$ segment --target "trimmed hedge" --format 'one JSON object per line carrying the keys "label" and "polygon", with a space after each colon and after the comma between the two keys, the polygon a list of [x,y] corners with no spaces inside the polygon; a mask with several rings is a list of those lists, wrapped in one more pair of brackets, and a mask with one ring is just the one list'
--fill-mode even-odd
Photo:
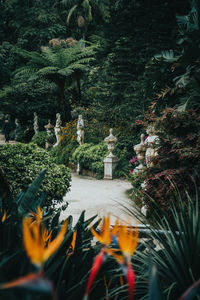
{"label": "trimmed hedge", "polygon": [[21,143],[14,145],[10,145],[8,144],[0,148],[0,163],[6,175],[10,185],[15,195],[19,193],[22,190],[26,189],[40,172],[42,169],[47,168],[47,172],[39,192],[46,192],[46,201],[43,205],[51,205],[53,199],[54,199],[60,202],[63,200],[63,196],[69,191],[71,177],[69,169],[63,165],[56,165],[51,157],[48,152],[34,144],[22,144]]}
{"label": "trimmed hedge", "polygon": [[75,151],[72,156],[72,161],[75,163],[80,163],[82,167],[96,173],[100,176],[102,177],[103,176],[104,168],[104,159],[108,154],[108,150],[106,144],[103,142],[96,145],[90,144],[85,144],[78,147]]}
{"label": "trimmed hedge", "polygon": [[47,133],[46,131],[43,131],[39,132],[33,136],[31,142],[38,145],[39,146],[43,148],[45,148],[45,145],[47,137]]}

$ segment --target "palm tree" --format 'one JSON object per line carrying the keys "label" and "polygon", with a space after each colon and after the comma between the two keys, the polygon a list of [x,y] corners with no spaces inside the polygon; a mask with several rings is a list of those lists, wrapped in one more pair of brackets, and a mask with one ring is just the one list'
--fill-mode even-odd
{"label": "palm tree", "polygon": [[109,0],[62,0],[62,4],[66,6],[69,9],[67,17],[67,24],[69,24],[71,17],[75,14],[76,15],[78,27],[84,28],[83,29],[83,41],[85,41],[89,23],[92,21],[93,17],[93,10],[99,11],[104,20],[108,19],[109,15]]}
{"label": "palm tree", "polygon": [[60,97],[60,102],[63,116],[66,121],[67,119],[67,113],[70,109],[69,100],[66,104],[65,97],[65,91],[68,84],[68,88],[73,79],[77,82],[77,86],[79,98],[79,102],[81,101],[80,78],[81,74],[87,70],[89,62],[94,59],[94,46],[82,48],[78,42],[74,43],[70,46],[67,45],[66,41],[62,41],[54,40],[59,42],[53,44],[49,47],[41,47],[41,52],[31,52],[19,49],[19,54],[24,57],[28,61],[28,65],[22,67],[16,70],[15,75],[15,79],[19,79],[25,75],[32,77],[43,77],[50,81],[55,83],[59,89]]}

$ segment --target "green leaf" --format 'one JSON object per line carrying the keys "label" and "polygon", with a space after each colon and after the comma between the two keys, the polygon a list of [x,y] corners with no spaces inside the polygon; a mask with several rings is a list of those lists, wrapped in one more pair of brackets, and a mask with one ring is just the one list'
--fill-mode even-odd
{"label": "green leaf", "polygon": [[149,288],[149,293],[148,300],[160,300],[164,298],[162,297],[158,282],[157,275],[157,270],[155,264],[151,269],[150,273]]}
{"label": "green leaf", "polygon": [[18,212],[21,217],[25,216],[31,209],[32,211],[35,204],[35,200],[37,196],[38,191],[41,185],[43,178],[44,178],[47,171],[47,169],[45,169],[41,171],[41,172],[29,187],[26,192],[22,195],[18,208]]}

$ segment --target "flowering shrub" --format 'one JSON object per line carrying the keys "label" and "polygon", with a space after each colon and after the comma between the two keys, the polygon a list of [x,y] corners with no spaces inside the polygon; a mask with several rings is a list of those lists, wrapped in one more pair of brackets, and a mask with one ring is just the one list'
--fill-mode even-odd
{"label": "flowering shrub", "polygon": [[76,139],[76,120],[66,123],[66,126],[62,128],[60,139],[60,142],[58,146],[52,149],[51,154],[55,157],[55,161],[58,163],[61,163],[68,164],[70,158],[75,149],[78,147],[78,143]]}
{"label": "flowering shrub", "polygon": [[158,156],[154,159],[154,166],[146,169],[143,176],[145,183],[145,187],[144,191],[154,199],[158,204],[164,208],[167,208],[170,202],[174,202],[174,185],[184,200],[186,196],[186,192],[192,194],[196,188],[199,193],[200,187],[198,176],[200,169],[200,116],[196,114],[192,109],[185,112],[179,112],[174,109],[168,108],[163,113],[155,122],[155,126],[160,139],[160,144],[161,146],[158,152]]}

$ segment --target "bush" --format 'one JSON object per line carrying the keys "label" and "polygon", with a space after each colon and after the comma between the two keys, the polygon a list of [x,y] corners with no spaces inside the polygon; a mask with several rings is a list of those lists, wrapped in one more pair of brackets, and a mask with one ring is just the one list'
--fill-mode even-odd
{"label": "bush", "polygon": [[[147,205],[150,205],[149,200],[150,198],[154,199],[156,203],[164,209],[168,211],[170,202],[176,203],[177,199],[174,187],[175,186],[182,199],[187,199],[187,193],[194,194],[195,189],[200,193],[200,186],[198,178],[200,171],[200,117],[193,111],[179,112],[174,109],[169,108],[164,111],[160,117],[156,119],[154,125],[160,140],[160,147],[158,150],[158,156],[154,159],[154,163],[152,167],[146,168],[143,174],[143,182],[146,181],[143,189],[144,195],[149,195],[143,199],[145,199]],[[137,181],[132,180],[133,184]]]}
{"label": "bush", "polygon": [[43,148],[45,148],[45,145],[47,137],[47,133],[46,131],[42,131],[40,132],[39,132],[33,136],[31,142],[32,142]]}
{"label": "bush", "polygon": [[41,187],[40,192],[43,191],[47,194],[45,205],[51,205],[53,199],[57,200],[61,202],[64,196],[69,189],[70,185],[71,178],[69,169],[63,165],[56,165],[50,155],[44,150],[40,148],[34,144],[23,144],[9,145],[9,144],[0,148],[0,157],[1,165],[7,177],[11,187],[15,195],[19,193],[22,190],[26,189],[27,187],[40,172],[42,169],[47,168],[47,173]]}
{"label": "bush", "polygon": [[68,164],[71,156],[72,156],[72,154],[78,146],[79,145],[76,139],[76,121],[72,121],[67,123],[66,122],[66,126],[62,128],[59,145],[54,148],[51,150],[51,154],[54,159],[56,163],[61,164]]}
{"label": "bush", "polygon": [[104,168],[104,159],[108,154],[107,145],[103,142],[100,143],[96,145],[90,144],[85,144],[78,147],[75,151],[72,156],[72,160],[75,164],[79,162],[83,168],[87,169],[96,173],[101,176],[103,176]]}

